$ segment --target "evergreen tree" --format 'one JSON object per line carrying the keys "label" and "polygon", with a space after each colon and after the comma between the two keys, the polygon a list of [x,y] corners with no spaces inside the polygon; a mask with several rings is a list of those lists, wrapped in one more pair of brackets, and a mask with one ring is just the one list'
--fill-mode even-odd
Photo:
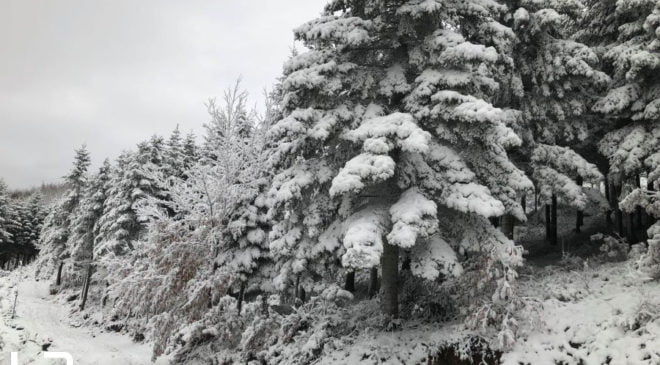
{"label": "evergreen tree", "polygon": [[[584,206],[586,196],[580,186],[584,180],[596,184],[603,178],[598,170],[574,150],[578,148],[588,152],[589,156],[597,155],[594,138],[588,138],[602,128],[599,122],[588,115],[589,110],[599,92],[603,91],[609,80],[606,74],[597,70],[599,58],[589,47],[570,38],[572,26],[580,17],[584,7],[576,0],[542,0],[536,1],[506,0],[500,2],[507,5],[507,11],[501,15],[502,22],[511,28],[502,28],[497,31],[512,31],[515,35],[513,43],[500,45],[508,51],[509,59],[504,78],[501,83],[503,91],[495,101],[495,105],[502,105],[520,109],[523,117],[513,127],[523,139],[523,144],[513,157],[516,163],[532,177],[543,202],[556,208],[557,202],[573,206],[580,211]],[[509,237],[513,236],[513,218],[506,216],[502,223],[502,229]],[[561,164],[563,168],[557,170],[558,164],[549,157],[558,157],[565,154]],[[589,176],[574,175],[577,170],[584,171],[588,164]],[[556,242],[556,225],[551,228]],[[556,217],[548,217],[552,222],[556,221]]]}
{"label": "evergreen tree", "polygon": [[530,180],[509,159],[506,150],[520,145],[521,140],[510,127],[518,121],[519,113],[491,105],[499,89],[506,55],[500,45],[512,43],[514,34],[496,20],[507,8],[497,3],[476,0],[435,2],[357,1],[331,1],[322,17],[299,27],[294,33],[310,50],[286,63],[283,87],[283,118],[270,129],[279,146],[270,160],[278,170],[270,192],[271,216],[274,222],[270,248],[280,270],[275,283],[284,289],[301,276],[323,275],[333,268],[336,257],[340,257],[344,267],[354,269],[382,266],[382,306],[387,315],[398,316],[398,266],[402,250],[410,257],[413,274],[431,280],[443,274],[448,277],[462,273],[457,253],[471,252],[466,267],[480,267],[472,295],[483,294],[483,286],[495,277],[493,301],[503,304],[510,297],[510,283],[516,276],[514,267],[521,263],[521,249],[492,227],[487,218],[508,213],[523,221],[525,217],[517,198],[519,193],[532,187]]}
{"label": "evergreen tree", "polygon": [[504,2],[509,9],[504,17],[516,35],[511,55],[513,68],[507,91],[499,102],[519,107],[523,111],[522,118],[523,124],[520,132],[533,149],[536,143],[555,145],[567,145],[586,140],[598,126],[592,119],[587,117],[590,108],[599,93],[604,91],[609,81],[609,77],[597,69],[599,62],[598,55],[587,46],[572,39],[571,35],[572,25],[578,20],[584,9],[580,2],[573,0],[550,0],[530,1],[510,0]]}
{"label": "evergreen tree", "polygon": [[110,162],[106,159],[96,175],[91,178],[85,189],[78,209],[72,220],[71,234],[68,245],[71,247],[72,257],[79,270],[83,265],[88,264],[93,260],[95,241],[99,231],[98,222],[102,213],[105,202],[107,198],[107,190],[109,187],[110,174],[111,170]]}
{"label": "evergreen tree", "polygon": [[[585,15],[585,22],[593,27],[581,33],[582,37],[592,42],[603,55],[603,68],[611,75],[612,81],[609,92],[594,105],[593,110],[605,117],[609,131],[600,141],[599,150],[609,160],[609,179],[615,184],[611,195],[616,200],[626,200],[628,206],[642,196],[646,190],[653,190],[653,186],[660,164],[660,84],[656,75],[660,69],[660,4],[654,1],[609,0],[601,2],[589,2],[589,8]],[[639,185],[640,175],[648,175],[649,184],[643,187]],[[635,239],[633,232],[633,221],[631,216],[628,233],[631,239]],[[617,212],[617,224],[622,232],[623,226],[621,214]],[[633,197],[625,198],[632,191]],[[638,204],[636,209],[645,208]]]}
{"label": "evergreen tree", "polygon": [[232,88],[225,89],[220,105],[215,99],[208,100],[207,107],[211,120],[209,123],[205,124],[206,134],[203,149],[205,157],[211,160],[216,161],[226,157],[218,154],[227,143],[237,143],[233,139],[237,139],[245,143],[252,138],[255,125],[255,115],[247,107],[248,93],[240,87],[240,78]]}
{"label": "evergreen tree", "polygon": [[167,142],[164,154],[163,170],[166,177],[182,177],[185,169],[185,154],[184,145],[178,125],[177,125]]}
{"label": "evergreen tree", "polygon": [[79,205],[81,197],[87,182],[87,171],[90,164],[90,156],[84,144],[80,149],[76,150],[73,166],[70,172],[65,178],[67,189],[63,197],[57,202],[44,222],[44,226],[41,238],[41,255],[39,267],[37,273],[44,273],[48,276],[52,270],[59,262],[61,267],[62,261],[70,257],[70,249],[67,245],[71,231],[71,225],[73,214],[77,209]]}
{"label": "evergreen tree", "polygon": [[[261,160],[263,141],[239,128],[228,127],[220,134],[207,137],[214,143],[205,145],[206,155],[219,157],[204,159],[185,172],[185,176],[171,176],[165,185],[160,185],[163,194],[146,196],[133,204],[140,220],[146,222],[146,230],[142,240],[135,243],[135,249],[112,266],[109,292],[116,300],[115,313],[136,316],[128,323],[132,329],[154,328],[154,354],[158,355],[175,342],[174,331],[197,320],[231,287],[240,287],[240,298],[246,290],[248,279],[257,276],[268,257],[265,210],[259,195],[266,186]],[[231,113],[226,110],[217,110],[211,115],[215,127],[225,125],[224,120],[216,120]],[[230,103],[221,108],[233,108],[231,114],[248,115]],[[253,283],[258,284],[266,280],[261,276]],[[235,312],[240,313],[240,305]]]}
{"label": "evergreen tree", "polygon": [[183,142],[183,150],[184,156],[183,171],[186,171],[194,166],[198,161],[199,156],[197,142],[196,144],[196,139],[195,135],[191,132],[192,133],[187,134]]}
{"label": "evergreen tree", "polygon": [[123,151],[117,159],[114,168],[111,172],[107,192],[107,198],[103,207],[103,211],[98,224],[98,234],[95,240],[96,244],[95,252],[102,255],[107,254],[122,255],[134,247],[132,241],[136,239],[141,229],[134,208],[134,203],[144,196],[140,188],[141,176],[138,170],[140,166],[134,153]]}
{"label": "evergreen tree", "polygon": [[46,213],[42,194],[39,192],[34,192],[29,198],[27,202],[27,206],[29,214],[31,220],[30,225],[30,238],[32,243],[35,244],[38,240]]}
{"label": "evergreen tree", "polygon": [[9,202],[10,204],[10,199],[7,186],[2,179],[0,181],[0,245],[6,246],[13,241],[10,233],[9,232],[10,210]]}

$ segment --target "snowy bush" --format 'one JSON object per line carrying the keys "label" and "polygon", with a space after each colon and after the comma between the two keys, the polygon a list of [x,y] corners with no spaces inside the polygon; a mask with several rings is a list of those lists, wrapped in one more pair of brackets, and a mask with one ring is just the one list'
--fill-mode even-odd
{"label": "snowy bush", "polygon": [[625,239],[608,236],[604,236],[602,239],[603,242],[599,249],[602,254],[601,256],[604,260],[609,261],[624,261],[628,259],[629,244]]}
{"label": "snowy bush", "polygon": [[638,268],[644,273],[654,279],[660,279],[660,224],[657,223],[648,230],[649,239],[648,240],[648,247],[645,253],[641,255],[638,261]]}
{"label": "snowy bush", "polygon": [[327,293],[311,298],[309,302],[297,308],[291,314],[281,315],[271,309],[265,309],[261,298],[246,304],[244,313],[240,316],[232,316],[213,308],[202,319],[191,326],[178,337],[179,348],[176,353],[176,362],[191,363],[208,361],[233,362],[241,362],[258,361],[268,363],[311,363],[325,352],[341,349],[349,334],[362,331],[373,323],[373,318],[378,316],[377,307],[368,302],[349,308],[338,307],[330,298],[349,297],[338,290],[333,290],[335,294]]}
{"label": "snowy bush", "polygon": [[565,269],[570,271],[577,270],[582,270],[585,265],[585,260],[578,256],[568,253],[564,252],[560,261],[559,262],[559,266]]}

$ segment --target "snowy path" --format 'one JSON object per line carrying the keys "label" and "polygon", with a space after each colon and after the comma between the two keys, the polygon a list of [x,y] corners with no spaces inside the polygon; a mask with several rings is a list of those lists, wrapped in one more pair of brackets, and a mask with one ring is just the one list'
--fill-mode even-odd
{"label": "snowy path", "polygon": [[[49,351],[67,351],[73,356],[75,365],[99,365],[112,364],[141,365],[150,363],[151,350],[149,345],[133,343],[129,337],[114,333],[104,333],[95,328],[76,327],[70,326],[69,307],[52,301],[48,294],[48,283],[22,279],[17,286],[19,293],[16,312],[18,317],[12,322],[10,318],[11,304],[13,300],[12,289],[6,286],[0,288],[0,293],[3,297],[5,305],[0,304],[4,319],[0,324],[0,335],[5,341],[4,347],[0,352],[0,364],[8,363],[9,353],[13,351],[19,352],[19,364],[53,364],[55,360],[42,360],[41,347],[43,343],[53,341]],[[9,327],[13,323],[15,328]],[[8,277],[0,280],[9,280]]]}

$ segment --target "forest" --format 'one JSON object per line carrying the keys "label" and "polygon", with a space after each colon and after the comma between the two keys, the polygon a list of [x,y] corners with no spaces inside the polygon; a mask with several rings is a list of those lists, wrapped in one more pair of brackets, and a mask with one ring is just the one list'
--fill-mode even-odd
{"label": "forest", "polygon": [[[265,104],[255,108],[239,80],[206,104],[209,117],[201,137],[175,129],[166,137],[156,135],[93,170],[86,146],[76,148],[72,166],[61,184],[15,193],[0,182],[0,279],[46,281],[53,305],[65,305],[79,326],[119,333],[149,346],[151,361],[179,364],[660,364],[660,40],[660,1],[644,0],[330,0],[320,16],[294,29],[294,35],[304,46],[284,62],[281,76],[265,96]],[[1,287],[0,312],[11,310],[12,294]]]}

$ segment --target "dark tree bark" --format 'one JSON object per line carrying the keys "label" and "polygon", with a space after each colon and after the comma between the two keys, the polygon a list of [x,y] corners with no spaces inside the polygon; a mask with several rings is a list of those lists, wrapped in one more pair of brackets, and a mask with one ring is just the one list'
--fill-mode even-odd
{"label": "dark tree bark", "polygon": [[352,293],[355,292],[355,271],[351,270],[346,274],[345,285],[344,289]]}
{"label": "dark tree bark", "polygon": [[65,262],[61,261],[59,266],[56,280],[56,284],[57,286],[61,285],[61,276],[64,264],[64,263]]}
{"label": "dark tree bark", "polygon": [[534,213],[536,214],[538,211],[539,199],[540,199],[538,191],[535,185],[534,188]]}
{"label": "dark tree bark", "polygon": [[612,216],[611,201],[612,203],[611,194],[611,185],[609,181],[610,180],[606,178],[605,183],[605,191],[606,199],[610,204],[610,209],[607,210],[605,214],[606,222],[607,227],[611,227],[613,224]]}
{"label": "dark tree bark", "polygon": [[546,236],[546,240],[551,243],[551,230],[552,220],[551,211],[551,207],[549,204],[545,204],[545,216]]}
{"label": "dark tree bark", "polygon": [[393,318],[398,318],[399,313],[398,302],[398,295],[399,275],[398,271],[399,251],[399,247],[388,243],[384,241],[383,253],[381,257],[382,279],[382,286],[381,297],[382,309],[384,314]]}
{"label": "dark tree bark", "polygon": [[379,288],[378,269],[377,267],[373,267],[370,271],[369,295],[370,298],[372,298],[378,294]]}
{"label": "dark tree bark", "polygon": [[304,287],[302,285],[300,288],[299,294],[299,298],[303,304],[304,303],[306,302],[306,291]]}
{"label": "dark tree bark", "polygon": [[551,227],[551,244],[553,245],[557,245],[558,241],[557,212],[557,198],[555,194],[553,194],[552,197],[552,201],[551,218],[552,222]]}
{"label": "dark tree bark", "polygon": [[625,229],[623,221],[623,213],[620,209],[616,209],[615,213],[616,223],[617,229],[620,237],[625,237],[626,233],[625,234]]}
{"label": "dark tree bark", "polygon": [[635,230],[634,220],[635,214],[631,213],[627,215],[629,219],[628,226],[628,240],[630,245],[634,244],[638,242],[636,237]]}
{"label": "dark tree bark", "polygon": [[241,315],[246,285],[246,281],[241,281],[238,296],[237,309],[239,316]]}
{"label": "dark tree bark", "polygon": [[[655,224],[656,219],[650,214],[646,214],[647,219],[646,222],[646,226],[647,228]],[[650,191],[655,191],[653,181],[650,179],[648,179],[647,182],[647,190]]]}
{"label": "dark tree bark", "polygon": [[515,223],[515,217],[510,214],[506,214],[502,216],[501,223],[501,230],[507,238],[512,239],[513,239],[513,234]]}
{"label": "dark tree bark", "polygon": [[521,205],[524,213],[526,214],[527,202],[526,195],[523,195],[521,199]]}
{"label": "dark tree bark", "polygon": [[[581,227],[583,224],[583,212],[582,210],[578,210],[576,216],[576,226],[575,230],[577,233],[581,232]],[[583,186],[583,180],[582,176],[578,175],[576,181],[578,186]]]}
{"label": "dark tree bark", "polygon": [[403,261],[401,265],[401,272],[410,272],[411,270],[411,258],[409,252],[406,251]]}
{"label": "dark tree bark", "polygon": [[611,201],[611,205],[613,208],[615,213],[616,229],[620,237],[626,237],[626,234],[623,219],[623,212],[619,209],[618,204],[618,199],[620,192],[621,186],[616,184],[612,184],[611,194],[610,195]]}
{"label": "dark tree bark", "polygon": [[85,309],[85,307],[88,295],[89,288],[92,274],[92,270],[93,268],[91,264],[89,264],[87,268],[87,271],[83,287],[82,295],[82,299],[80,307],[81,311]]}
{"label": "dark tree bark", "polygon": [[551,239],[550,244],[556,247],[557,243],[557,195],[553,194],[552,195],[552,205],[551,218],[552,222],[550,226],[550,233]]}
{"label": "dark tree bark", "polygon": [[261,297],[262,313],[267,319],[269,316],[269,312],[268,299],[266,294],[264,292]]}
{"label": "dark tree bark", "polygon": [[[636,209],[635,214],[636,212],[637,218],[636,227],[641,228],[643,227],[643,210],[641,206],[637,206]],[[635,185],[638,189],[642,189],[641,179],[639,174],[638,173],[635,177]]]}

